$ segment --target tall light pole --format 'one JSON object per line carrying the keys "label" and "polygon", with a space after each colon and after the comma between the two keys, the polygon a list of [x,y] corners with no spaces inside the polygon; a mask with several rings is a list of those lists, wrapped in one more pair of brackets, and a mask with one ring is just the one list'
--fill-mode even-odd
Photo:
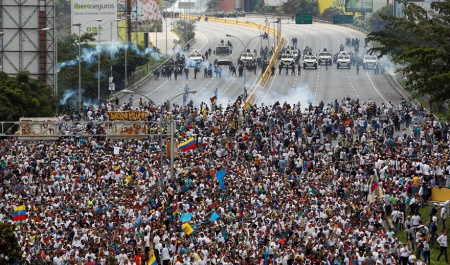
{"label": "tall light pole", "polygon": [[[65,29],[71,26],[72,25],[68,25],[57,31],[56,30],[56,34],[54,36],[55,50],[54,69],[55,82],[54,83],[54,93],[57,98],[59,96],[58,85],[58,67],[57,69],[58,63],[58,37],[59,33],[63,31]],[[58,113],[59,107],[59,103],[57,106],[57,115]]]}
{"label": "tall light pole", "polygon": [[1,48],[0,46],[2,55],[1,60],[1,69],[3,66],[3,38],[4,32],[0,32],[1,42]]}
{"label": "tall light pole", "polygon": [[149,100],[149,104],[154,104],[153,100],[152,100],[147,96],[144,94],[136,92],[131,90],[125,89],[121,90],[122,93],[129,94],[136,94],[146,98]]}
{"label": "tall light pole", "polygon": [[260,25],[254,22],[248,21],[246,21],[246,23],[250,23],[255,25],[258,29],[261,35],[261,47],[262,49],[263,36],[264,36],[260,28],[260,26],[263,26],[261,25]]}
{"label": "tall light pole", "polygon": [[95,21],[99,22],[98,31],[97,29],[98,35],[98,44],[99,48],[98,55],[98,91],[98,103],[100,106],[100,89],[101,73],[100,75],[101,67],[101,40],[100,42],[101,36],[101,27],[100,22],[103,20],[101,19],[96,19]]}
{"label": "tall light pole", "polygon": [[81,94],[81,23],[77,23],[72,25],[78,27],[78,106],[79,114],[81,117],[81,103],[82,99]]}
{"label": "tall light pole", "polygon": [[95,20],[91,20],[83,24],[79,23],[72,24],[72,26],[78,27],[78,52],[79,52],[78,57],[78,77],[79,81],[78,94],[78,106],[79,114],[81,117],[82,110],[82,106],[81,86],[81,27],[92,21],[96,21],[99,22],[103,20],[101,19],[93,19]]}
{"label": "tall light pole", "polygon": [[128,40],[126,40],[125,51],[125,65],[124,69],[125,71],[124,84],[124,88],[126,89],[128,85],[127,72],[128,74],[127,67],[127,53],[129,44]]}
{"label": "tall light pole", "polygon": [[[262,37],[264,35],[259,35],[252,38],[244,45],[243,41],[239,38],[235,36],[228,34],[225,35],[228,37],[234,38],[240,41],[244,48],[244,52],[247,52],[247,47],[252,40],[258,38],[258,37]],[[246,72],[244,69],[244,98],[248,97],[247,96],[246,83]]]}
{"label": "tall light pole", "polygon": [[[24,57],[24,44],[22,43],[26,42],[26,38],[22,38],[22,42],[21,57],[22,57],[21,60],[20,71],[25,70],[26,70],[25,62]],[[35,32],[38,31],[47,31],[51,29],[47,27],[46,28],[42,28],[30,31],[29,33]]]}
{"label": "tall light pole", "polygon": [[[174,133],[175,129],[173,117],[172,112],[170,115],[170,179],[173,179],[174,177]],[[191,90],[188,92],[184,92],[176,95],[171,99],[168,101],[169,105],[169,110],[170,108],[170,102],[179,96],[191,93],[192,94],[196,94],[197,92],[197,90]]]}
{"label": "tall light pole", "polygon": [[[112,35],[113,29],[113,23],[116,22],[123,20],[121,19],[115,19],[111,21],[110,22],[110,35],[111,45],[113,42],[113,33]],[[118,26],[118,23],[117,24]]]}

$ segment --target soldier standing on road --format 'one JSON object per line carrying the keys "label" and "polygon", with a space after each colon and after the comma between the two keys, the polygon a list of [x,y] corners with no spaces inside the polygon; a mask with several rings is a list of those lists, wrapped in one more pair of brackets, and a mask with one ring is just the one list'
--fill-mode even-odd
{"label": "soldier standing on road", "polygon": [[326,69],[328,69],[328,60],[326,60],[325,66],[326,64]]}
{"label": "soldier standing on road", "polygon": [[286,65],[286,75],[288,75],[289,65]]}
{"label": "soldier standing on road", "polygon": [[[166,73],[169,80],[171,80],[172,70],[171,68],[168,68]],[[176,76],[175,74],[175,78],[176,80]]]}
{"label": "soldier standing on road", "polygon": [[293,62],[291,62],[291,69],[292,67],[291,75],[295,75],[295,63]]}
{"label": "soldier standing on road", "polygon": [[283,67],[281,63],[280,63],[278,67],[279,69],[279,75],[281,75],[281,72]]}
{"label": "soldier standing on road", "polygon": [[186,67],[184,70],[185,75],[186,79],[188,79],[189,69]]}
{"label": "soldier standing on road", "polygon": [[132,106],[133,100],[133,95],[131,95],[129,99],[129,106]]}
{"label": "soldier standing on road", "polygon": [[230,64],[229,68],[231,72],[231,76],[234,76],[232,75],[236,76],[236,67],[232,64]]}
{"label": "soldier standing on road", "polygon": [[274,76],[275,71],[275,67],[272,63],[271,70],[271,76]]}
{"label": "soldier standing on road", "polygon": [[299,62],[298,67],[298,73],[299,77],[301,74],[301,68],[302,68]]}
{"label": "soldier standing on road", "polygon": [[197,74],[199,71],[198,67],[196,66],[194,69],[194,79],[196,79]]}

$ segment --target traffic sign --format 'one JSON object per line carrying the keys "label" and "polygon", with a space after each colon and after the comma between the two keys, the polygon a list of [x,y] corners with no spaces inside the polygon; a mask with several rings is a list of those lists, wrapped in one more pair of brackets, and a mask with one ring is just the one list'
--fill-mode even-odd
{"label": "traffic sign", "polygon": [[310,13],[297,13],[295,19],[296,17],[296,24],[312,24],[312,14]]}
{"label": "traffic sign", "polygon": [[353,24],[353,15],[333,15],[333,24]]}

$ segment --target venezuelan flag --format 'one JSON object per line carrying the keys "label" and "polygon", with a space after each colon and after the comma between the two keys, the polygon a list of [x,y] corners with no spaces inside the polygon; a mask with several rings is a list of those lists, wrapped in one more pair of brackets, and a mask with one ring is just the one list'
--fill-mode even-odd
{"label": "venezuelan flag", "polygon": [[12,214],[13,221],[19,221],[24,220],[28,217],[27,216],[26,210],[24,205],[21,205],[16,208]]}
{"label": "venezuelan flag", "polygon": [[149,262],[146,264],[151,265],[157,265],[156,256],[155,257],[154,253],[149,253],[152,254],[148,256],[150,256]]}
{"label": "venezuelan flag", "polygon": [[373,193],[378,186],[378,181],[377,183],[374,179],[371,184],[372,184],[371,187],[371,192]]}
{"label": "venezuelan flag", "polygon": [[217,96],[213,96],[215,97],[211,97],[210,100],[213,105],[215,105],[217,102]]}
{"label": "venezuelan flag", "polygon": [[196,143],[194,139],[195,138],[190,138],[190,139],[180,144],[179,147],[183,153],[184,152],[185,152],[192,149],[196,147]]}

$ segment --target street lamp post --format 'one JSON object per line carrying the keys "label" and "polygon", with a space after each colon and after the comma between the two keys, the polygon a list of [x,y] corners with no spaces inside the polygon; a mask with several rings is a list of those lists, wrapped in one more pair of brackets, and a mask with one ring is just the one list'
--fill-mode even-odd
{"label": "street lamp post", "polygon": [[[22,42],[21,57],[20,71],[25,70],[26,70],[25,62],[24,57],[24,45],[23,43],[27,40],[24,38],[22,38]],[[47,31],[51,29],[47,27],[46,28],[42,28],[30,31],[29,33],[35,32],[38,31]]]}
{"label": "street lamp post", "polygon": [[78,105],[79,115],[81,115],[81,100],[82,102],[81,93],[81,23],[77,23],[72,25],[78,27]]}
{"label": "street lamp post", "polygon": [[1,67],[3,67],[3,38],[4,32],[0,32],[1,42],[1,48],[0,46],[2,55],[1,58]]}
{"label": "street lamp post", "polygon": [[125,89],[121,90],[122,93],[129,94],[136,94],[146,98],[149,100],[149,104],[154,104],[154,103],[149,97],[144,94],[136,92],[131,90]]}
{"label": "street lamp post", "polygon": [[113,23],[116,22],[123,20],[121,19],[115,19],[111,21],[110,22],[110,39],[112,44],[113,42],[113,33],[112,35],[113,29]]}
{"label": "street lamp post", "polygon": [[98,35],[98,44],[99,48],[98,55],[98,78],[97,76],[98,82],[98,103],[100,106],[100,86],[101,76],[100,72],[101,68],[101,40],[100,42],[101,34],[101,27],[100,22],[103,20],[101,19],[96,19],[97,22],[99,22],[98,31],[97,29]]}
{"label": "street lamp post", "polygon": [[[239,40],[244,47],[244,52],[247,52],[247,47],[252,40],[258,38],[258,37],[262,37],[264,35],[259,35],[252,38],[244,45],[244,42],[239,38],[233,35],[227,34],[226,35],[227,37],[231,37],[236,39]],[[248,97],[247,96],[246,83],[246,72],[244,69],[244,98]]]}
{"label": "street lamp post", "polygon": [[[58,39],[59,33],[63,31],[65,29],[71,26],[72,25],[68,25],[57,31],[56,32],[55,36],[54,34],[55,52],[54,73],[55,78],[54,85],[54,93],[57,98],[59,94],[58,87],[58,67],[57,69],[58,63]],[[57,112],[58,114],[59,107],[59,103],[57,106]]]}
{"label": "street lamp post", "polygon": [[[174,177],[174,134],[175,128],[174,123],[173,116],[174,115],[170,114],[170,179],[173,179]],[[188,92],[184,92],[176,95],[171,99],[168,101],[169,105],[169,109],[170,107],[170,102],[179,96],[191,93],[192,94],[196,94],[197,92],[197,90],[191,90]]]}
{"label": "street lamp post", "polygon": [[260,28],[260,26],[263,26],[261,25],[260,25],[254,22],[248,21],[246,21],[246,23],[250,23],[255,25],[255,27],[256,25],[261,35],[261,47],[262,49],[263,36],[264,36]]}
{"label": "street lamp post", "polygon": [[72,26],[78,27],[78,73],[79,71],[78,76],[79,81],[78,88],[78,105],[79,115],[81,116],[82,111],[81,106],[82,102],[81,89],[81,27],[86,24],[92,21],[102,22],[102,19],[95,19],[89,21],[84,24],[78,23],[72,24]]}

